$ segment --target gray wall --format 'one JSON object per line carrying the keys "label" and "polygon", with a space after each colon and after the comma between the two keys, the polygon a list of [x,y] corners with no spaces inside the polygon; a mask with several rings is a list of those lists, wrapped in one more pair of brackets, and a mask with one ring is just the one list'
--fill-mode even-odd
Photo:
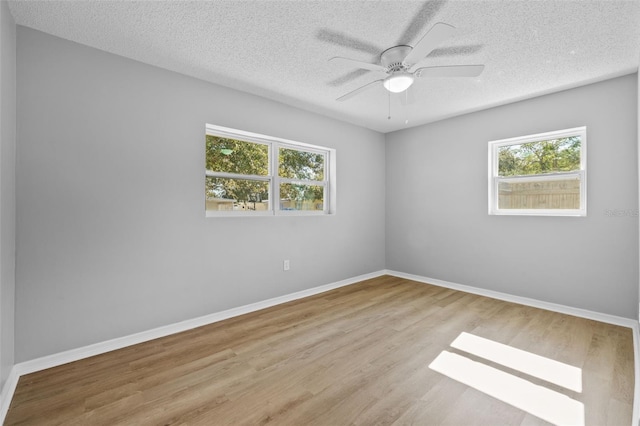
{"label": "gray wall", "polygon": [[[387,189],[386,264],[389,269],[630,318],[638,318],[638,226],[637,113],[637,76],[628,76],[486,110],[387,135],[386,159]],[[588,216],[583,218],[491,216],[487,214],[488,166],[488,141],[574,127],[587,125],[587,188]],[[607,216],[607,209],[630,210],[621,216]]]}
{"label": "gray wall", "polygon": [[[23,27],[18,27],[17,42],[18,58],[17,245],[16,358],[18,362],[110,339],[383,269],[384,265],[384,168],[385,138],[381,134],[82,46]],[[204,218],[204,140],[205,122],[337,149],[337,215],[316,217]],[[291,259],[291,271],[282,272],[282,259]]]}
{"label": "gray wall", "polygon": [[3,386],[14,363],[14,312],[15,290],[15,217],[16,206],[15,197],[15,157],[16,135],[16,27],[5,1],[0,1],[0,386]]}

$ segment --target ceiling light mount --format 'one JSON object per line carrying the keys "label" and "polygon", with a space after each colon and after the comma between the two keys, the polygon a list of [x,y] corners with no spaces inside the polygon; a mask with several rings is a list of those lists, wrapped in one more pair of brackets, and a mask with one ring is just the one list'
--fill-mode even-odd
{"label": "ceiling light mount", "polygon": [[380,62],[387,70],[387,72],[392,72],[397,71],[406,70],[407,68],[403,61],[412,49],[411,46],[404,45],[400,45],[388,49],[382,52],[380,56]]}
{"label": "ceiling light mount", "polygon": [[408,71],[408,67],[403,61],[412,50],[412,46],[400,45],[388,49],[382,52],[380,56],[380,63],[390,75],[383,81],[383,85],[389,92],[396,93],[400,93],[408,89],[414,83],[414,77]]}
{"label": "ceiling light mount", "polygon": [[414,80],[413,75],[406,71],[397,71],[393,73],[383,81],[383,86],[390,92],[395,93],[399,93],[403,92],[409,88],[413,84]]}

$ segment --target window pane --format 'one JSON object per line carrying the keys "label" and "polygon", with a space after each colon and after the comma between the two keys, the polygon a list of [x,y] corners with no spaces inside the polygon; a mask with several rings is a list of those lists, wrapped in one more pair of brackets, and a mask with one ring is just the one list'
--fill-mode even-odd
{"label": "window pane", "polygon": [[317,153],[284,148],[279,148],[279,176],[299,180],[311,180],[320,181],[324,180],[324,155]]}
{"label": "window pane", "polygon": [[498,176],[521,176],[552,173],[580,170],[581,136],[576,136],[538,141],[498,147]]}
{"label": "window pane", "polygon": [[238,179],[207,177],[205,190],[206,194],[206,211],[260,211],[269,210],[268,202],[269,182],[244,179]]}
{"label": "window pane", "polygon": [[264,176],[268,175],[269,166],[268,153],[268,146],[264,144],[255,143],[226,138],[210,135],[206,135],[206,169],[217,172]]}
{"label": "window pane", "polygon": [[324,187],[317,185],[310,185],[285,183],[280,185],[280,210],[315,211],[324,211]]}
{"label": "window pane", "polygon": [[580,179],[576,177],[569,177],[563,176],[556,179],[548,180],[530,180],[526,179],[508,182],[499,181],[498,186],[498,209],[580,209]]}

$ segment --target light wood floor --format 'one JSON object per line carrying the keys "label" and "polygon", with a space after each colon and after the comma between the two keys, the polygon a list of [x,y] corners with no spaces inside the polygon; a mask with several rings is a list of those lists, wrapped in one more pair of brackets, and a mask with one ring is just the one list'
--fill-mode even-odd
{"label": "light wood floor", "polygon": [[[327,425],[536,425],[550,423],[428,368],[432,361],[444,350],[521,378],[583,403],[586,425],[627,425],[631,424],[634,377],[632,333],[629,329],[391,277],[384,276],[218,323],[21,377],[4,424],[125,425],[224,425],[228,424]],[[580,368],[583,382],[582,392],[573,391],[450,347],[462,331]]]}

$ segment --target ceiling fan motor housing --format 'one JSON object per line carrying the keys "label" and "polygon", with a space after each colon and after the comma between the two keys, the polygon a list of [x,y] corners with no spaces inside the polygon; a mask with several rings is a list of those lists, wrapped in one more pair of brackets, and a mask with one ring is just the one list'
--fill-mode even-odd
{"label": "ceiling fan motor housing", "polygon": [[412,49],[412,47],[407,45],[400,45],[388,49],[382,52],[380,59],[381,64],[386,68],[388,73],[405,70],[409,67],[403,62],[406,57]]}

